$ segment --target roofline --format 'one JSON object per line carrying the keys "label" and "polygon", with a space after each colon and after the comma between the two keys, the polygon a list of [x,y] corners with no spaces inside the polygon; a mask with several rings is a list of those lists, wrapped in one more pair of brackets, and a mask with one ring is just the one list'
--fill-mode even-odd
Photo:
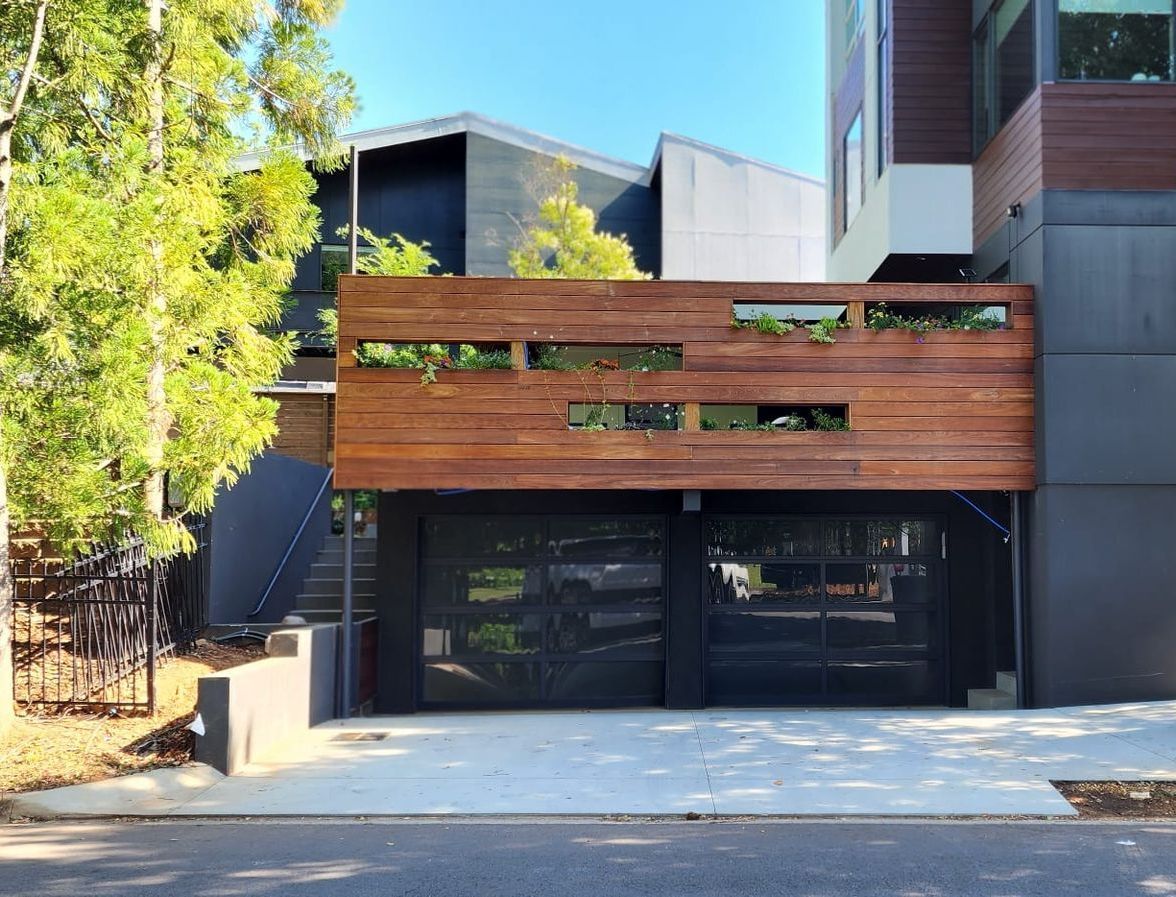
{"label": "roofline", "polygon": [[[459,113],[342,135],[338,139],[343,146],[354,145],[360,152],[461,133],[473,133],[527,150],[551,156],[564,155],[579,166],[635,183],[649,184],[653,169],[506,123],[476,113],[464,111]],[[265,150],[242,154],[234,162],[240,171],[254,170],[260,166]],[[290,147],[304,159],[310,159],[309,155],[301,145]]]}
{"label": "roofline", "polygon": [[655,172],[660,164],[664,143],[669,142],[678,143],[707,151],[711,153],[752,165],[824,188],[826,184],[826,180],[781,166],[672,132],[663,131],[659,137],[649,168],[650,173]]}

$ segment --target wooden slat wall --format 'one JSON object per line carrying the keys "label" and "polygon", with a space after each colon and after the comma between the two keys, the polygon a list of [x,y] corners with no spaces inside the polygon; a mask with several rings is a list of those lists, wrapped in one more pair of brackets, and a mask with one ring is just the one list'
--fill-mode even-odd
{"label": "wooden slat wall", "polygon": [[1042,89],[1039,85],[983,150],[973,165],[974,199],[974,242],[977,247],[1006,220],[1006,210],[1012,204],[1026,201],[1042,189]]}
{"label": "wooden slat wall", "polygon": [[[1030,287],[1002,285],[623,283],[461,278],[405,278],[347,277],[341,279],[336,468],[337,488],[1031,489],[1034,485],[1032,292]],[[441,371],[435,384],[422,386],[419,371],[356,367],[353,351],[358,340],[404,341],[542,341],[599,344],[683,343],[684,371],[655,372]],[[729,328],[733,299],[790,301],[984,302],[1011,306],[1014,327],[1002,332],[929,333],[921,343],[909,332],[838,331],[836,345],[812,344],[803,329],[782,337]],[[567,403],[602,400],[611,402],[847,404],[853,431],[789,433],[712,431],[586,432],[567,429]]]}
{"label": "wooden slat wall", "polygon": [[972,160],[971,135],[971,3],[955,0],[891,0],[891,48],[892,160],[897,163],[970,164]]}
{"label": "wooden slat wall", "polygon": [[283,393],[270,396],[279,402],[277,420],[279,431],[270,450],[315,464],[329,465],[332,457],[332,445],[334,437],[334,397],[327,394],[309,394]]}

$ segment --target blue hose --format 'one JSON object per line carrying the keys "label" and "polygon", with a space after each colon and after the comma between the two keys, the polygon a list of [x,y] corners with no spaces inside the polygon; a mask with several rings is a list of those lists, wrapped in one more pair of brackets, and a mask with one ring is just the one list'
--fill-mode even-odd
{"label": "blue hose", "polygon": [[1010,541],[1012,534],[1010,530],[987,513],[970,499],[960,492],[952,490],[952,494],[967,504],[1002,533],[1006,544]]}

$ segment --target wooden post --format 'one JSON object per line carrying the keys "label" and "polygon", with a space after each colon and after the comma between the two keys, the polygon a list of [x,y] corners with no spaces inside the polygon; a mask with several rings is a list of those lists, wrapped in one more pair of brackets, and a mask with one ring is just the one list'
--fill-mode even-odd
{"label": "wooden post", "polygon": [[510,345],[511,359],[511,366],[513,370],[523,370],[527,369],[526,355],[527,357],[526,343],[521,341],[512,341]]}
{"label": "wooden post", "polygon": [[685,404],[684,423],[684,429],[687,431],[696,431],[700,430],[700,404],[696,402],[689,402]]}
{"label": "wooden post", "polygon": [[865,303],[862,301],[850,301],[847,305],[847,320],[851,328],[855,328],[860,329],[865,327]]}

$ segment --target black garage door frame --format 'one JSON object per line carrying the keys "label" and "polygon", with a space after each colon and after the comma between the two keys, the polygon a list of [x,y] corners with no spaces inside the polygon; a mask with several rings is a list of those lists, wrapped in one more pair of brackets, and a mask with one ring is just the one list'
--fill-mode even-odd
{"label": "black garage door frame", "polygon": [[[946,547],[949,543],[947,515],[939,513],[726,513],[703,514],[703,550],[698,572],[703,602],[701,633],[704,660],[703,691],[705,706],[866,706],[873,707],[932,706],[948,704],[950,669],[950,593],[949,560]],[[937,647],[926,653],[902,650],[867,652],[845,650],[829,654],[827,612],[837,610],[852,612],[877,608],[877,602],[829,602],[826,598],[828,564],[877,564],[885,558],[918,565],[933,565],[936,569],[938,598],[933,606]],[[813,613],[820,614],[820,646],[819,652],[781,652],[711,653],[711,614],[735,614],[755,611]],[[780,604],[747,602],[715,607],[709,597],[714,576],[711,566],[720,556],[723,563],[734,566],[753,564],[800,565],[815,564],[820,566],[819,596],[817,601]],[[831,662],[882,661],[904,662],[923,659],[938,665],[938,686],[934,693],[913,702],[901,693],[882,693],[865,700],[851,696],[846,701],[830,696],[828,668]],[[910,556],[897,556],[864,554],[838,555],[824,550],[824,523],[831,521],[907,521],[911,520],[934,521],[940,537],[936,552]],[[735,663],[741,661],[768,665],[776,663],[820,664],[820,692],[789,695],[785,700],[716,701],[710,672],[712,663]],[[763,554],[710,555],[708,535],[712,521],[768,521],[814,521],[821,525],[822,552],[814,554],[790,556],[770,556]],[[898,613],[919,613],[919,605],[898,603],[893,605]]]}
{"label": "black garage door frame", "polygon": [[[664,706],[668,620],[669,517],[659,514],[473,514],[423,514],[418,520],[414,655],[416,706],[422,710],[558,709]],[[490,607],[438,603],[429,599],[430,569],[467,567],[524,568],[525,590],[537,588],[537,600],[498,604]],[[493,555],[488,553],[430,555],[426,528],[432,521],[452,521],[463,527],[476,527],[480,521],[514,522],[537,521],[543,529],[538,550]],[[501,664],[517,667],[533,667],[537,675],[537,696],[516,700],[437,700],[428,695],[428,668],[463,668],[461,674],[469,676],[471,668]],[[539,649],[529,653],[507,654],[493,652],[454,654],[426,653],[426,622],[432,618],[447,635],[458,628],[456,617],[485,618],[497,615],[523,618],[523,637],[539,641]],[[659,598],[654,602],[594,602],[590,587],[580,582],[580,590],[570,589],[566,573],[560,590],[552,587],[552,571],[556,568],[619,566],[658,567]],[[661,551],[655,556],[601,550],[562,554],[553,546],[561,540],[553,537],[552,524],[568,525],[618,522],[657,524]],[[656,652],[647,647],[611,649],[597,654],[572,650],[578,636],[562,624],[565,616],[646,615],[655,613],[660,617]],[[629,670],[640,673],[642,667],[658,664],[657,688],[642,696],[552,697],[552,670],[565,673],[606,664],[629,664]],[[553,637],[564,642],[570,650],[551,650]],[[560,602],[551,597],[558,593],[565,595]],[[597,539],[607,546],[607,535]]]}

